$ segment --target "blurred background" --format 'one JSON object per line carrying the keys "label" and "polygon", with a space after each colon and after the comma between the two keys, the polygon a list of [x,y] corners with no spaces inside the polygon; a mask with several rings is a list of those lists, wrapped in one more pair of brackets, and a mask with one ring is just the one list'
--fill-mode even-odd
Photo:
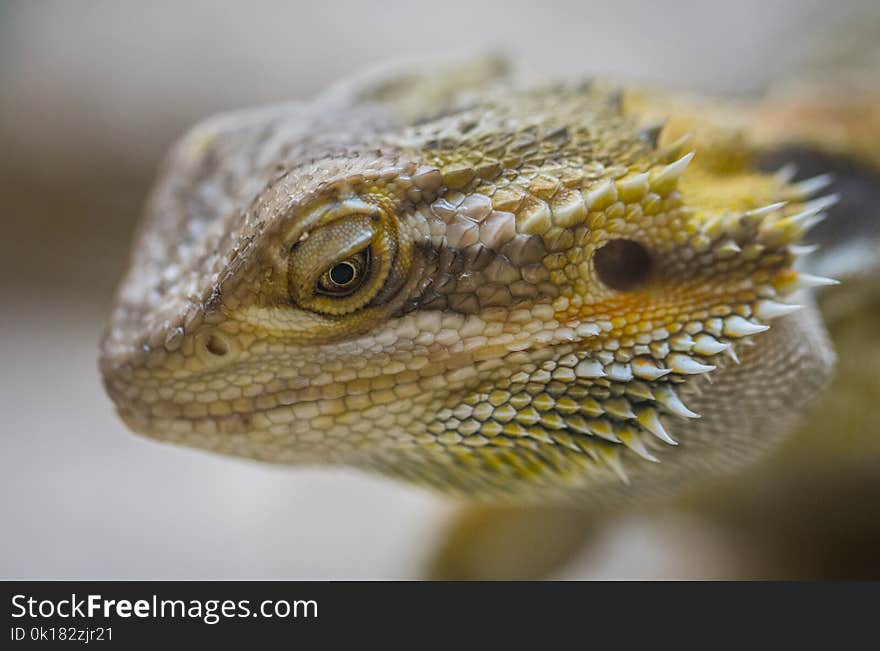
{"label": "blurred background", "polygon": [[[499,50],[530,69],[553,76],[605,76],[724,93],[756,94],[831,50],[877,1],[767,0],[652,2],[543,1],[334,2],[68,1],[0,1],[0,193],[2,220],[0,259],[0,476],[3,497],[0,503],[0,577],[9,578],[408,578],[419,577],[453,506],[419,490],[346,471],[272,468],[135,438],[124,428],[102,390],[96,367],[96,349],[115,284],[125,266],[131,234],[160,155],[189,124],[214,112],[274,101],[307,98],[361,66],[402,57],[437,57],[465,51]],[[630,517],[606,528],[591,549],[557,573],[585,578],[706,578],[738,575],[742,561],[726,528],[690,514],[665,513]]]}

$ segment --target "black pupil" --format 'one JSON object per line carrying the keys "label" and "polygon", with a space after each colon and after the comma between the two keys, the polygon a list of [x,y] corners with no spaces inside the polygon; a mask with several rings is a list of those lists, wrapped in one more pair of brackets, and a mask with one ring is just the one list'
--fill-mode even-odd
{"label": "black pupil", "polygon": [[595,269],[600,280],[609,287],[618,291],[628,291],[634,289],[646,281],[651,272],[652,260],[650,255],[644,246],[632,240],[622,239],[616,239],[610,241],[596,251],[593,260]]}
{"label": "black pupil", "polygon": [[337,264],[330,269],[330,278],[335,285],[344,286],[352,282],[355,276],[355,270],[354,266],[347,262]]}

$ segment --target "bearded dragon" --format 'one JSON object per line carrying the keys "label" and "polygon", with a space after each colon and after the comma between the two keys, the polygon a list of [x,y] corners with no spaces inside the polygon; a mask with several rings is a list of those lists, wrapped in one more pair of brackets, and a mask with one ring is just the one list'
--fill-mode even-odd
{"label": "bearded dragon", "polygon": [[475,501],[541,504],[560,501],[611,508],[672,494],[760,459],[791,432],[829,381],[834,355],[809,290],[836,282],[801,270],[802,259],[813,250],[802,239],[838,198],[823,193],[828,175],[794,181],[792,169],[762,170],[761,156],[785,142],[786,129],[768,129],[768,112],[748,105],[638,90],[625,92],[603,83],[517,85],[496,59],[446,69],[374,76],[337,86],[314,101],[224,114],[195,126],[171,149],[149,199],[101,346],[100,369],[120,416],[133,431],[155,439],[273,463],[346,465],[411,481]]}

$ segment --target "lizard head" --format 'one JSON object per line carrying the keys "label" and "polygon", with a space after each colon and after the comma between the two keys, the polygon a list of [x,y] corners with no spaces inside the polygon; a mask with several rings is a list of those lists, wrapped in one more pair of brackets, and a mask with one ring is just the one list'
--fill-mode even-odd
{"label": "lizard head", "polygon": [[[381,116],[354,139],[340,137],[338,124],[320,129],[314,116],[236,118],[198,128],[178,145],[156,189],[103,344],[102,368],[106,386],[124,420],[136,431],[158,438],[274,462],[345,463],[472,495],[555,492],[622,483],[641,473],[648,478],[677,467],[676,456],[693,459],[682,472],[713,465],[709,448],[742,447],[765,435],[755,413],[780,402],[805,400],[827,375],[826,362],[800,367],[819,369],[800,385],[780,358],[817,360],[820,343],[784,298],[801,288],[826,282],[793,270],[801,237],[832,200],[808,200],[821,181],[794,184],[785,176],[756,173],[740,144],[701,142],[641,125],[615,94],[591,87],[492,96],[425,121],[403,125]],[[311,142],[284,120],[310,124]],[[766,330],[775,318],[788,323],[775,338]]]}

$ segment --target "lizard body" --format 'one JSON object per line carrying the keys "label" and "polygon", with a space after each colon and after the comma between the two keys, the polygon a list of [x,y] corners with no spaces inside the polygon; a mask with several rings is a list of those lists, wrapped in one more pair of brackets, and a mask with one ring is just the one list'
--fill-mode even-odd
{"label": "lizard body", "polygon": [[475,498],[533,500],[561,497],[604,505],[666,494],[756,459],[791,430],[828,379],[834,357],[807,289],[830,281],[795,270],[801,239],[834,200],[816,196],[825,179],[793,183],[786,174],[762,173],[740,131],[675,116],[662,128],[648,121],[668,103],[591,84],[520,89],[469,70],[332,92],[311,104],[280,106],[213,118],[195,128],[173,148],[152,194],[103,340],[101,366],[107,389],[130,428],[154,438],[271,462],[348,464]]}

